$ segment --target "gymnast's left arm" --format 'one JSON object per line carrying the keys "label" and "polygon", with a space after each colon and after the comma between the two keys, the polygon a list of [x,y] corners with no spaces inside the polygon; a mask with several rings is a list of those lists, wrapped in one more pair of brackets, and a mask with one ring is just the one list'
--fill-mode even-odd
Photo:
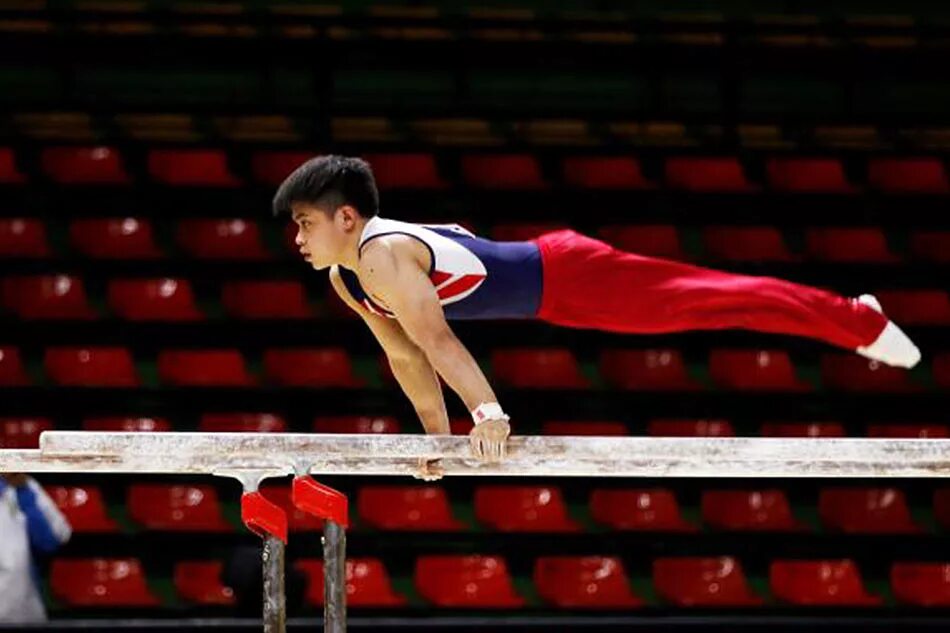
{"label": "gymnast's left arm", "polygon": [[448,324],[434,287],[425,272],[408,250],[404,250],[398,242],[381,238],[368,244],[360,260],[359,278],[365,289],[381,298],[395,314],[406,333],[425,353],[433,367],[459,396],[478,421],[470,436],[473,450],[477,456],[486,461],[498,461],[506,455],[505,445],[510,428],[493,391],[477,362],[454,334]]}

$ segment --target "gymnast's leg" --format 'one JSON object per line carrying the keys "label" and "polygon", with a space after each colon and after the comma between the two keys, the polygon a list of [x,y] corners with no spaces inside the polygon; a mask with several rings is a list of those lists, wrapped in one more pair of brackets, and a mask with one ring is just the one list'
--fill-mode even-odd
{"label": "gymnast's leg", "polygon": [[919,360],[919,351],[900,329],[883,315],[875,299],[869,295],[851,299],[817,288],[770,277],[741,275],[620,251],[605,243],[571,231],[557,231],[538,237],[544,270],[542,302],[538,317],[554,324],[624,333],[662,333],[698,330],[741,329],[809,337],[894,365],[911,367]]}

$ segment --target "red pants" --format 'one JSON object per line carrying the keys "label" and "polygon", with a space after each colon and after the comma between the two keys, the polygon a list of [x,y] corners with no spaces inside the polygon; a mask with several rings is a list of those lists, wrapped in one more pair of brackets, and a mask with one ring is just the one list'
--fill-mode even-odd
{"label": "red pants", "polygon": [[620,251],[607,244],[570,230],[562,230],[544,234],[535,240],[540,247],[543,269],[543,292],[538,318],[556,325],[624,333],[663,333],[693,330],[743,329],[808,337],[852,350],[873,342],[885,327],[887,319],[872,308],[832,293],[774,278],[738,275]]}

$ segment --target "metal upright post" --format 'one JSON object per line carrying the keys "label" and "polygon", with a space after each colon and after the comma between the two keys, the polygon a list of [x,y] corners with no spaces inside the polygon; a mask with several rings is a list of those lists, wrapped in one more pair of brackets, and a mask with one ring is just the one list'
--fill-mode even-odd
{"label": "metal upright post", "polygon": [[325,591],[324,602],[324,633],[346,633],[346,579],[345,575],[346,545],[346,534],[344,528],[333,520],[326,520],[324,527],[323,543]]}
{"label": "metal upright post", "polygon": [[284,633],[286,628],[285,568],[285,547],[280,538],[267,534],[263,539],[262,565],[263,581],[263,611],[264,633]]}

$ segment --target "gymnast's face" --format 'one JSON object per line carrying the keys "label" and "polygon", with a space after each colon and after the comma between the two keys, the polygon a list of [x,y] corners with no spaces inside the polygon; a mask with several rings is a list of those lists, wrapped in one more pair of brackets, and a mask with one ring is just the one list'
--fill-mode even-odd
{"label": "gymnast's face", "polygon": [[347,205],[337,207],[334,211],[329,212],[310,204],[294,203],[292,207],[292,218],[297,226],[295,243],[304,259],[316,270],[322,270],[334,264],[347,262],[347,249],[353,248],[358,237],[359,221],[360,217],[354,208]]}

